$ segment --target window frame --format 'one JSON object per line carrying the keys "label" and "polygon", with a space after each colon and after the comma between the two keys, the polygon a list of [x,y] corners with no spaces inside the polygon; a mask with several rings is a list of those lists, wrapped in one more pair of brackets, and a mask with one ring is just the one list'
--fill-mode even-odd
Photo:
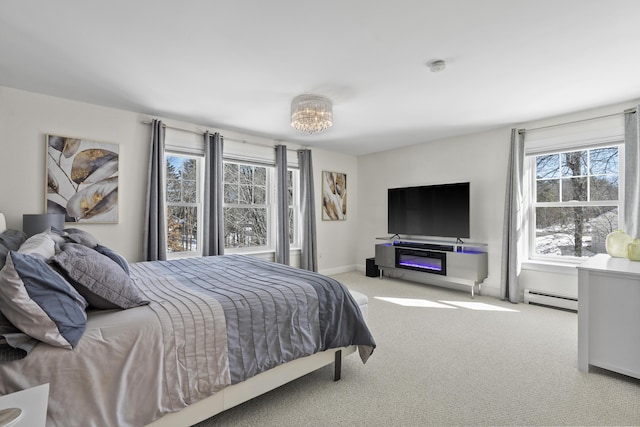
{"label": "window frame", "polygon": [[[276,242],[275,236],[276,228],[276,195],[275,166],[273,163],[261,162],[234,156],[223,158],[223,169],[225,164],[232,164],[262,167],[266,168],[266,181],[265,204],[256,205],[233,203],[228,203],[223,200],[223,209],[230,207],[235,208],[266,207],[267,211],[267,232],[266,245],[254,246],[232,247],[227,247],[225,241],[225,253],[248,253],[271,252],[275,252]],[[289,204],[289,209],[293,209],[293,232],[292,241],[290,241],[290,250],[300,249],[300,209],[299,205],[300,185],[299,168],[288,166],[287,171],[292,173],[292,204]],[[223,179],[223,193],[225,190],[225,183]]]}
{"label": "window frame", "polygon": [[[524,166],[525,204],[524,219],[526,257],[528,261],[564,265],[577,265],[584,261],[588,256],[581,257],[565,255],[536,254],[536,207],[581,207],[616,206],[618,210],[618,223],[616,230],[624,219],[624,140],[618,136],[593,140],[576,140],[571,143],[562,143],[542,148],[525,150]],[[536,157],[544,155],[550,155],[582,151],[589,151],[610,147],[618,147],[618,197],[616,201],[607,200],[597,201],[577,201],[537,202],[537,178]],[[590,182],[590,177],[598,175],[592,175],[590,170],[587,170],[586,179]],[[561,173],[558,179],[562,181],[563,177]]]}
{"label": "window frame", "polygon": [[[274,177],[273,166],[265,163],[261,163],[237,159],[229,159],[223,158],[223,171],[228,164],[235,164],[239,166],[249,166],[262,167],[266,169],[265,178],[265,204],[253,204],[231,203],[226,203],[226,182],[224,178],[225,173],[223,172],[223,211],[227,208],[238,208],[242,209],[257,208],[266,208],[267,216],[266,244],[257,246],[228,247],[225,240],[225,253],[242,253],[268,251],[272,251],[274,246],[271,241],[272,231],[275,227],[275,220],[272,213],[273,207],[274,194],[272,194],[273,181]],[[225,236],[226,234],[226,226],[225,228]]]}
{"label": "window frame", "polygon": [[287,171],[293,173],[291,174],[292,192],[292,202],[289,206],[293,213],[292,229],[293,228],[292,238],[290,241],[290,249],[300,249],[301,245],[301,240],[300,219],[301,215],[300,206],[300,172],[298,168],[288,167]]}
{"label": "window frame", "polygon": [[[203,234],[204,185],[204,156],[199,154],[187,153],[175,150],[165,150],[164,159],[163,175],[165,184],[164,194],[165,198],[165,207],[167,211],[171,206],[182,207],[195,207],[197,212],[196,225],[197,229],[196,240],[196,251],[190,251],[170,252],[168,246],[169,242],[168,231],[168,218],[165,217],[165,232],[167,244],[166,253],[168,259],[182,258],[187,257],[202,256]],[[196,202],[170,202],[167,196],[169,188],[169,181],[167,171],[167,165],[169,157],[180,157],[192,159],[196,160],[196,174],[197,178],[196,183]]]}

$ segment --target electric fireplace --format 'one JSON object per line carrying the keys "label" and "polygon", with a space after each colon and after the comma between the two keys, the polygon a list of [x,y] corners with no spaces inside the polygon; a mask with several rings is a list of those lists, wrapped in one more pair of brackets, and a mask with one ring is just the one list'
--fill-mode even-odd
{"label": "electric fireplace", "polygon": [[435,274],[446,275],[446,252],[439,252],[424,250],[419,250],[407,248],[398,248],[397,246],[395,260],[396,268],[401,268],[425,272]]}

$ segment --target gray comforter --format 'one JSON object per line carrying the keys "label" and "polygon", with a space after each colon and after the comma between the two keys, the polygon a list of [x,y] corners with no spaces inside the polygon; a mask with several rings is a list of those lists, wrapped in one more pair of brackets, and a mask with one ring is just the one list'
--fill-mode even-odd
{"label": "gray comforter", "polygon": [[131,264],[131,278],[150,301],[150,305],[122,311],[110,310],[91,313],[85,334],[74,351],[56,348],[40,343],[26,359],[0,364],[0,395],[46,382],[50,382],[49,425],[111,425],[126,426],[145,425],[166,413],[176,411],[207,397],[231,384],[237,383],[280,364],[327,349],[355,344],[359,346],[361,357],[364,363],[375,348],[375,343],[354,300],[344,286],[329,277],[245,256],[232,255]]}
{"label": "gray comforter", "polygon": [[[233,255],[221,257],[190,258],[165,262],[140,263],[134,266],[133,276],[149,300],[157,302],[151,306],[165,322],[168,340],[175,336],[174,332],[188,328],[191,319],[185,323],[173,299],[178,299],[193,312],[201,310],[198,305],[216,306],[216,310],[209,308],[214,313],[224,312],[217,325],[226,324],[226,349],[218,351],[227,352],[231,383],[237,383],[280,364],[327,349],[355,344],[368,347],[364,354],[363,363],[376,346],[356,303],[344,286],[334,279],[314,273],[247,256]],[[201,339],[206,339],[206,330]],[[172,300],[165,297],[172,294]]]}

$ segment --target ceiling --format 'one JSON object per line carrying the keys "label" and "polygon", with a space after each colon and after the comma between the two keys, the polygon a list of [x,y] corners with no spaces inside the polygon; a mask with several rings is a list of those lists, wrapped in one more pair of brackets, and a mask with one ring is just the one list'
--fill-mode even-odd
{"label": "ceiling", "polygon": [[[361,155],[505,126],[640,98],[640,1],[632,0],[308,0],[113,0],[107,1],[65,0],[8,0],[0,2],[0,86],[4,86],[228,130],[355,155]],[[313,136],[300,133],[289,126],[290,100],[302,93],[321,94],[334,102],[334,126],[327,131]],[[443,72],[431,72],[427,64],[436,59],[447,61]]]}

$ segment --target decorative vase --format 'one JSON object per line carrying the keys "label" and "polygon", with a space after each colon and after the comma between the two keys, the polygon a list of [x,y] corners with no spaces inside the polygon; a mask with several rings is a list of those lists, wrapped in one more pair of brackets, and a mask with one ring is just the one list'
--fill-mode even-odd
{"label": "decorative vase", "polygon": [[621,230],[617,230],[607,235],[606,241],[606,249],[608,254],[613,257],[627,257],[627,245],[631,242],[631,238],[628,234]]}
{"label": "decorative vase", "polygon": [[627,256],[629,260],[634,261],[640,261],[640,239],[638,238],[632,240],[632,242],[627,245]]}

